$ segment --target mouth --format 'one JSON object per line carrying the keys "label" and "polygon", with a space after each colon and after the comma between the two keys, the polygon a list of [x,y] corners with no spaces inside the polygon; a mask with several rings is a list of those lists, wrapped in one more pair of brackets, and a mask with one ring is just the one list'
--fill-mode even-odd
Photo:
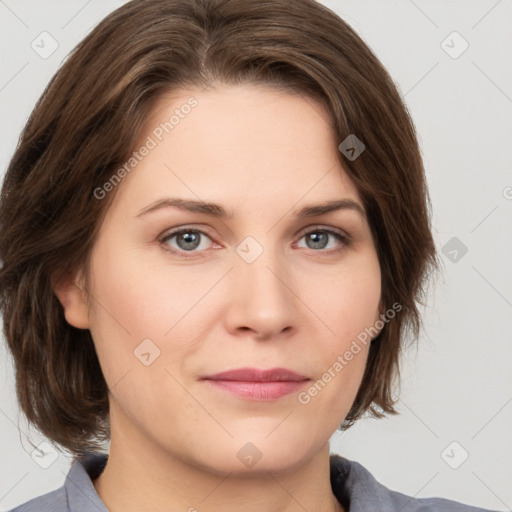
{"label": "mouth", "polygon": [[234,394],[244,399],[262,401],[275,400],[289,394],[299,391],[311,379],[294,371],[282,368],[277,368],[265,370],[253,368],[241,368],[206,376],[201,379],[217,389]]}

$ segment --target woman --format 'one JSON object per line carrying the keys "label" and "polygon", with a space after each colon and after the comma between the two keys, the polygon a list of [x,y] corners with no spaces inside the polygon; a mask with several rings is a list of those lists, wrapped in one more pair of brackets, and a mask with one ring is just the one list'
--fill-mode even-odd
{"label": "woman", "polygon": [[[329,453],[329,439],[338,427],[347,429],[366,412],[376,417],[395,413],[393,391],[398,375],[398,359],[408,328],[417,337],[421,321],[416,305],[438,260],[430,229],[428,194],[414,126],[387,71],[353,30],[330,10],[312,1],[190,0],[134,0],[111,14],[79,45],[48,86],[30,118],[5,176],[0,210],[1,300],[7,342],[15,360],[18,398],[27,418],[51,440],[76,456],[63,487],[14,510],[168,510],[251,511],[483,510],[442,498],[417,499],[383,487],[361,464]],[[105,441],[111,442],[108,456],[100,451]]]}

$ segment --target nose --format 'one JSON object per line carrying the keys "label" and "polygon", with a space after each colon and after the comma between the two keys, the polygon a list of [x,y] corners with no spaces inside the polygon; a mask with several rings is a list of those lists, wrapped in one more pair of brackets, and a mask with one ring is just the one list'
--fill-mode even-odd
{"label": "nose", "polygon": [[256,261],[248,263],[236,255],[235,267],[231,274],[230,299],[226,319],[227,329],[231,334],[239,336],[244,335],[260,340],[267,340],[280,337],[288,337],[297,330],[300,311],[299,306],[300,302],[294,292],[295,283],[289,266],[276,255],[272,256],[269,251],[264,251]]}

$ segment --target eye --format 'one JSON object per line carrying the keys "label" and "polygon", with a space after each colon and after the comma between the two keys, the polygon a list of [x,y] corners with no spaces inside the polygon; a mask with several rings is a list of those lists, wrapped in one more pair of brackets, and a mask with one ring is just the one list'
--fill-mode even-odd
{"label": "eye", "polygon": [[[326,248],[331,249],[323,252],[334,252],[342,250],[345,246],[350,246],[351,240],[349,236],[340,232],[324,228],[315,228],[302,235],[301,240],[305,238],[307,248],[315,250],[322,250]],[[329,243],[329,238],[337,240],[338,244],[333,247],[327,247]]]}
{"label": "eye", "polygon": [[[210,237],[203,231],[190,228],[181,228],[165,235],[160,239],[160,243],[164,246],[164,249],[174,254],[184,257],[199,255],[203,255],[209,244],[204,242],[205,238],[212,241]],[[316,228],[303,234],[299,240],[306,239],[306,248],[319,252],[338,252],[351,245],[351,239],[349,235],[331,229],[323,228]],[[334,239],[334,247],[329,247],[329,241]],[[217,247],[221,247],[217,243]]]}
{"label": "eye", "polygon": [[[166,246],[166,250],[175,253],[181,253],[186,252],[191,253],[200,252],[201,249],[205,250],[205,246],[201,247],[202,238],[205,237],[211,240],[209,236],[205,233],[203,231],[189,228],[182,228],[184,229],[177,230],[166,235],[159,241]],[[174,239],[177,247],[170,242]]]}

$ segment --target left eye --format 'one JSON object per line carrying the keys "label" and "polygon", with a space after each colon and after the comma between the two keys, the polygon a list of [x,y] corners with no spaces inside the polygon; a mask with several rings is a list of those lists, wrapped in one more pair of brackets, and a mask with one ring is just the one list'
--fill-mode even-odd
{"label": "left eye", "polygon": [[[325,249],[328,243],[329,237],[334,238],[339,242],[339,245],[344,246],[342,245],[349,246],[349,240],[348,236],[342,234],[332,230],[326,229],[316,229],[305,233],[301,238],[306,238],[306,243],[310,249]],[[340,250],[341,248],[336,249],[334,246],[333,250]]]}
{"label": "left eye", "polygon": [[[160,242],[168,246],[165,250],[178,254],[203,252],[207,247],[201,247],[202,237],[210,238],[206,233],[200,230],[188,229],[183,229],[169,233]],[[302,235],[299,240],[306,239],[307,248],[315,250],[328,248],[329,250],[324,252],[339,251],[345,246],[350,245],[350,239],[348,235],[344,235],[335,231],[328,229],[314,229]],[[338,243],[338,247],[327,247],[330,238],[334,238]],[[173,244],[170,243],[175,239]]]}

